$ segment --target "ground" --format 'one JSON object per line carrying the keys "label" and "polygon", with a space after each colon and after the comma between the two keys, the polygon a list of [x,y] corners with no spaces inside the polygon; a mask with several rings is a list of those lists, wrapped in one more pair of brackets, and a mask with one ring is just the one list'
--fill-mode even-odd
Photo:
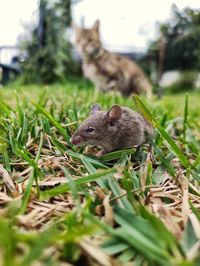
{"label": "ground", "polygon": [[[71,80],[62,85],[58,84],[50,86],[13,84],[0,90],[0,265],[134,265],[153,265],[200,265],[200,223],[200,189],[199,185],[200,177],[200,135],[199,108],[200,95],[199,91],[189,92],[187,97],[185,93],[166,95],[160,99],[155,98],[147,103],[144,98],[122,98],[118,93],[97,94],[89,83],[85,81]],[[70,144],[69,139],[79,123],[87,116],[92,103],[100,103],[106,110],[115,103],[130,107],[142,113],[155,128],[157,134],[151,141],[153,147],[152,152],[146,144],[138,150],[132,149],[107,154],[100,159],[95,157],[96,148],[77,149]]]}

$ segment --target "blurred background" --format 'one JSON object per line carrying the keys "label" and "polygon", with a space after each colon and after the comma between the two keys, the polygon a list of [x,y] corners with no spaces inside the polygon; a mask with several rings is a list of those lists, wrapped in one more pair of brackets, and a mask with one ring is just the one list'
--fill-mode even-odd
{"label": "blurred background", "polygon": [[63,82],[67,79],[82,77],[81,66],[81,60],[74,46],[74,35],[71,22],[87,27],[91,27],[96,19],[100,19],[100,28],[103,44],[110,51],[124,55],[136,61],[143,69],[153,83],[157,94],[162,93],[164,87],[172,91],[199,89],[200,85],[200,76],[199,72],[200,66],[200,4],[198,0],[182,0],[148,1],[142,0],[138,1],[132,0],[54,0],[21,0],[13,1],[1,1],[0,8],[0,85],[5,85],[17,78],[21,83],[38,83],[49,84],[57,82]]}

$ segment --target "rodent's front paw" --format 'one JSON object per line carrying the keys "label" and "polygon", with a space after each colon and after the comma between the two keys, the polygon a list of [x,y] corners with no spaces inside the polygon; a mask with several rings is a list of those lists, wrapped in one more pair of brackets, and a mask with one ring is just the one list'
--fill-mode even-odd
{"label": "rodent's front paw", "polygon": [[98,157],[100,157],[104,155],[106,153],[102,150],[100,151],[95,155]]}

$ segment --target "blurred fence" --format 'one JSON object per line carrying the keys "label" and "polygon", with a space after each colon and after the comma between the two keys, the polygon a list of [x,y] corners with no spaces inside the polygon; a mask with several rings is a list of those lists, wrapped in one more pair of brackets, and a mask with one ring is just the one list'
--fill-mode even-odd
{"label": "blurred fence", "polygon": [[19,62],[19,55],[20,51],[18,46],[14,46],[4,45],[5,46],[0,46],[0,83],[4,85],[14,78],[20,73]]}
{"label": "blurred fence", "polygon": [[17,46],[3,45],[5,46],[0,46],[0,63],[5,64],[10,64],[12,60],[12,58],[18,56],[20,51],[19,47]]}

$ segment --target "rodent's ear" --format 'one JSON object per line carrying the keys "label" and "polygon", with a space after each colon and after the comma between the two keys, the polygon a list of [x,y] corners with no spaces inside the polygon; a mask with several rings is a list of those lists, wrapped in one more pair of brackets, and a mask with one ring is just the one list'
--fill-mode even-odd
{"label": "rodent's ear", "polygon": [[92,114],[97,111],[100,111],[101,110],[101,106],[97,103],[93,105],[92,106],[90,112]]}
{"label": "rodent's ear", "polygon": [[106,115],[109,123],[110,125],[114,125],[114,123],[118,121],[121,118],[122,114],[122,108],[118,105],[114,105],[114,107],[113,105],[109,111],[108,111]]}
{"label": "rodent's ear", "polygon": [[98,33],[99,33],[100,22],[99,19],[97,19],[94,24],[92,28],[94,30]]}

